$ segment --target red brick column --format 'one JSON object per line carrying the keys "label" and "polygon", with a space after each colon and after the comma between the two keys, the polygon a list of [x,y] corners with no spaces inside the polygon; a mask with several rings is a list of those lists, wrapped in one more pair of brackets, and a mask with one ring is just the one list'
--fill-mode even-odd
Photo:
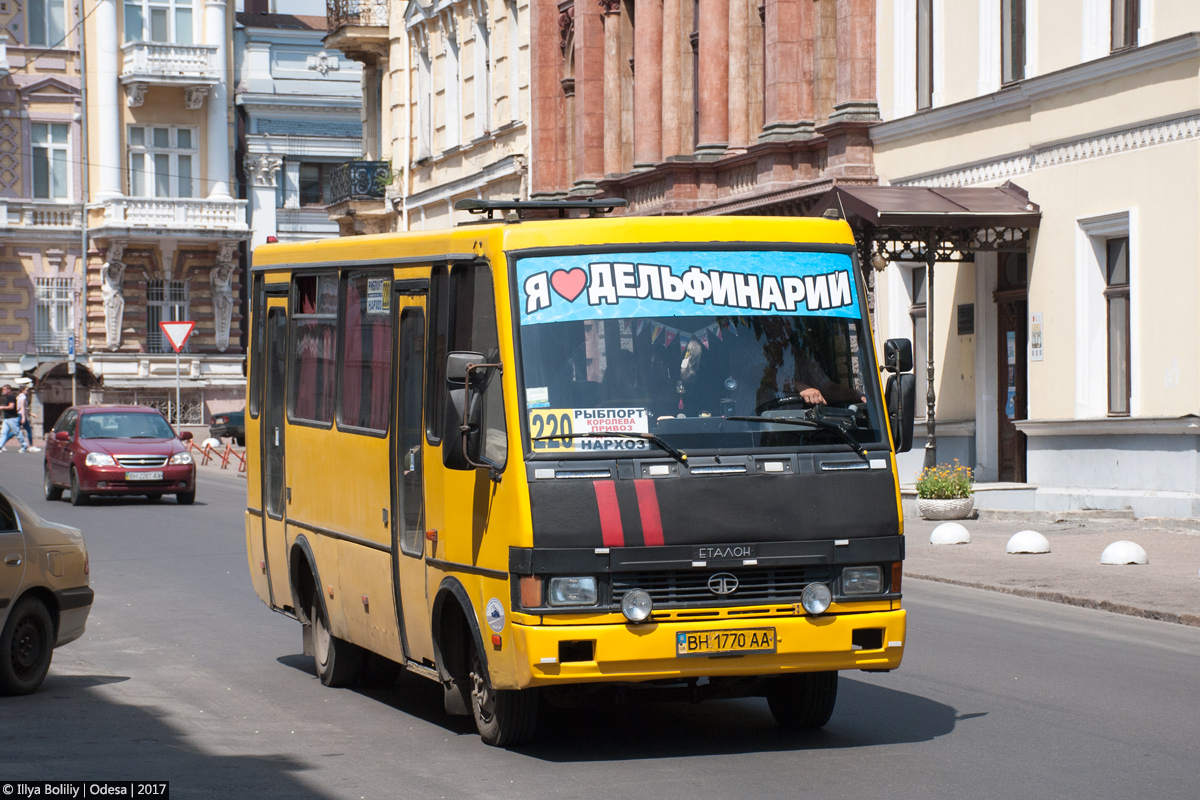
{"label": "red brick column", "polygon": [[729,0],[702,0],[699,5],[699,134],[696,155],[701,158],[716,158],[725,152],[729,140],[728,118],[729,110],[729,38],[728,34]]}
{"label": "red brick column", "polygon": [[636,7],[637,16],[634,31],[634,168],[648,167],[662,160],[664,95],[663,52],[664,0],[638,0]]}
{"label": "red brick column", "polygon": [[759,140],[778,141],[811,137],[814,125],[814,54],[815,20],[812,0],[766,0],[766,61],[764,70],[766,87],[764,128]]}

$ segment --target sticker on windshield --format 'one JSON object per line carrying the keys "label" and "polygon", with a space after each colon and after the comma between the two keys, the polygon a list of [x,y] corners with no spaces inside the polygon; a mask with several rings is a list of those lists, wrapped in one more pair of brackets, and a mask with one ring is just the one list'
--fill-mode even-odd
{"label": "sticker on windshield", "polygon": [[647,440],[631,436],[649,431],[649,416],[646,408],[590,408],[568,409],[532,408],[529,412],[530,431],[534,451],[611,452],[646,450],[651,448]]}
{"label": "sticker on windshield", "polygon": [[598,255],[569,255],[521,258],[517,263],[517,278],[521,291],[521,325],[530,325],[564,321],[729,314],[741,316],[795,314],[858,318],[860,314],[857,289],[850,256],[842,253],[763,251],[666,251],[646,253],[617,253]]}

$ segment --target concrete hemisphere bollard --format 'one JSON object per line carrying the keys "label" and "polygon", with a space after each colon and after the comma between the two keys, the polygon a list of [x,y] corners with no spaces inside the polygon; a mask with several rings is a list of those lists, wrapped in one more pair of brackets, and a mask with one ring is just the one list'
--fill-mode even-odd
{"label": "concrete hemisphere bollard", "polygon": [[1148,564],[1148,556],[1146,552],[1140,545],[1128,540],[1120,540],[1108,545],[1101,554],[1100,560],[1102,564],[1111,565],[1128,565],[1132,564],[1143,565]]}
{"label": "concrete hemisphere bollard", "polygon": [[219,448],[221,444],[220,440],[215,438],[210,437],[204,440],[201,444],[201,448],[210,447],[213,449]]}
{"label": "concrete hemisphere bollard", "polygon": [[971,544],[971,536],[968,530],[962,525],[956,522],[945,522],[934,528],[930,535],[930,544],[937,545],[948,545]]}
{"label": "concrete hemisphere bollard", "polygon": [[1047,538],[1039,532],[1032,530],[1022,530],[1015,534],[1008,540],[1005,551],[1009,554],[1042,554],[1050,552],[1050,544]]}

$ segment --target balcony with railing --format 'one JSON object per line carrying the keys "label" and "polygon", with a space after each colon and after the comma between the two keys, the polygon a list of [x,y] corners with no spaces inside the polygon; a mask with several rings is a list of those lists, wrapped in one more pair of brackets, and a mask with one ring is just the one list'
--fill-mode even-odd
{"label": "balcony with railing", "polygon": [[83,222],[83,207],[79,204],[67,204],[50,201],[31,201],[17,202],[0,199],[0,227],[13,228],[55,230],[79,230]]}
{"label": "balcony with railing", "polygon": [[338,165],[331,170],[329,218],[338,223],[342,235],[386,232],[391,229],[395,215],[386,199],[386,192],[394,177],[390,162],[354,160]]}
{"label": "balcony with railing", "polygon": [[326,0],[328,32],[324,43],[328,49],[341,51],[349,58],[368,64],[375,63],[387,53],[389,46],[389,0]]}
{"label": "balcony with railing", "polygon": [[[167,85],[193,89],[206,89],[219,81],[221,64],[214,62],[218,45],[161,43],[138,41],[122,45],[122,63],[120,81],[127,89],[129,106],[140,106],[146,87],[153,85]],[[203,91],[194,93],[199,98],[189,98],[189,107],[196,108],[204,95]]]}
{"label": "balcony with railing", "polygon": [[389,4],[387,0],[327,0],[327,15],[329,31],[333,32],[344,27],[388,27]]}
{"label": "balcony with railing", "polygon": [[136,229],[157,229],[193,232],[209,231],[224,232],[239,232],[248,230],[246,219],[246,200],[216,200],[196,198],[163,198],[121,197],[103,201],[104,227]]}

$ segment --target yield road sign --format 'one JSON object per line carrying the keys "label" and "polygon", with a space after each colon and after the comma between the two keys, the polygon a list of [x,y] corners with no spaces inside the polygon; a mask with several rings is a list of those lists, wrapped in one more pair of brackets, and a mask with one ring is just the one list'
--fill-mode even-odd
{"label": "yield road sign", "polygon": [[171,322],[160,322],[159,326],[172,345],[176,353],[179,353],[195,327],[195,321],[175,321]]}

